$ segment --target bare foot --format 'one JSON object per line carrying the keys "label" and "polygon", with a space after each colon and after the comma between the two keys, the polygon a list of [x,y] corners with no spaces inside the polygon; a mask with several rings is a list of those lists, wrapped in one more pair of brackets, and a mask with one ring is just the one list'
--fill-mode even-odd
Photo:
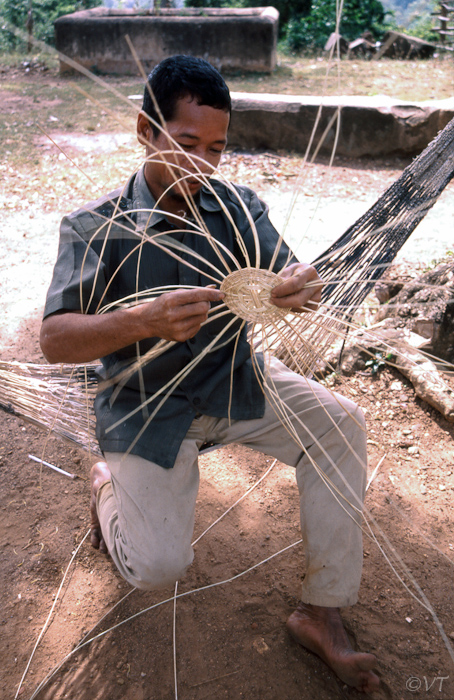
{"label": "bare foot", "polygon": [[109,480],[110,480],[111,475],[107,465],[105,462],[99,462],[92,466],[90,478],[91,484],[91,500],[90,504],[91,518],[91,529],[90,538],[92,546],[104,553],[108,551],[103,537],[98,517],[96,505],[96,499],[98,491],[102,484]]}
{"label": "bare foot", "polygon": [[378,677],[372,670],[376,664],[376,658],[373,654],[357,652],[352,648],[343,625],[338,608],[319,607],[300,602],[297,608],[290,616],[287,621],[287,629],[295,640],[306,648],[319,656],[336,674],[343,682],[363,692],[370,693],[378,689],[380,681]]}

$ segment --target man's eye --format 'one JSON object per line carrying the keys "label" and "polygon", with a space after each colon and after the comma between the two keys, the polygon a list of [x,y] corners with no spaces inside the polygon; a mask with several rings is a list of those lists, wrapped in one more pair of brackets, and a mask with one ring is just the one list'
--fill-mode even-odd
{"label": "man's eye", "polygon": [[193,150],[194,146],[193,145],[181,144],[181,143],[177,145],[179,145],[181,149],[187,152]]}

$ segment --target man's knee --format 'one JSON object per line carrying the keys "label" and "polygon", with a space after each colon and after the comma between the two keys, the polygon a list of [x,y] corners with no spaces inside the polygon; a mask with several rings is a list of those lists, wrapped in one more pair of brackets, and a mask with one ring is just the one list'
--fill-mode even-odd
{"label": "man's knee", "polygon": [[153,554],[130,552],[128,557],[120,556],[115,552],[111,553],[119,572],[130,585],[143,590],[154,590],[173,585],[182,578],[193,559],[193,552],[191,548],[190,552],[182,553],[173,553],[165,552]]}

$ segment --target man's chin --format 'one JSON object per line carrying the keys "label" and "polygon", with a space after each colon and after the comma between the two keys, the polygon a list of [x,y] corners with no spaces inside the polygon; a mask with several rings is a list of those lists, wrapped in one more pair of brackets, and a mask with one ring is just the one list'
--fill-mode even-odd
{"label": "man's chin", "polygon": [[197,182],[193,184],[191,183],[182,183],[178,185],[178,190],[176,187],[172,189],[171,194],[172,198],[178,201],[183,201],[189,196],[195,197],[202,187],[202,183]]}

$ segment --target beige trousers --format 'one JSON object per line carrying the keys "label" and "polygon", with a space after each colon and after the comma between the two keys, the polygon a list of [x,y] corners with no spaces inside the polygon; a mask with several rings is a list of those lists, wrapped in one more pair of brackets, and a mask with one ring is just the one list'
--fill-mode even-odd
{"label": "beige trousers", "polygon": [[[145,589],[158,588],[172,583],[181,578],[193,559],[192,541],[196,500],[199,482],[198,456],[201,445],[206,442],[243,444],[272,456],[295,468],[300,497],[300,517],[306,557],[306,575],[303,582],[302,601],[316,605],[341,607],[353,604],[357,600],[362,564],[361,510],[366,481],[366,440],[364,419],[360,410],[354,403],[329,391],[319,384],[295,374],[272,357],[267,382],[265,416],[259,420],[231,421],[202,415],[194,420],[183,442],[173,469],[165,469],[138,456],[107,452],[105,456],[112,478],[99,489],[97,506],[102,532],[108,549],[122,576],[133,586]],[[297,438],[293,440],[276,414],[275,393],[285,405]]]}

